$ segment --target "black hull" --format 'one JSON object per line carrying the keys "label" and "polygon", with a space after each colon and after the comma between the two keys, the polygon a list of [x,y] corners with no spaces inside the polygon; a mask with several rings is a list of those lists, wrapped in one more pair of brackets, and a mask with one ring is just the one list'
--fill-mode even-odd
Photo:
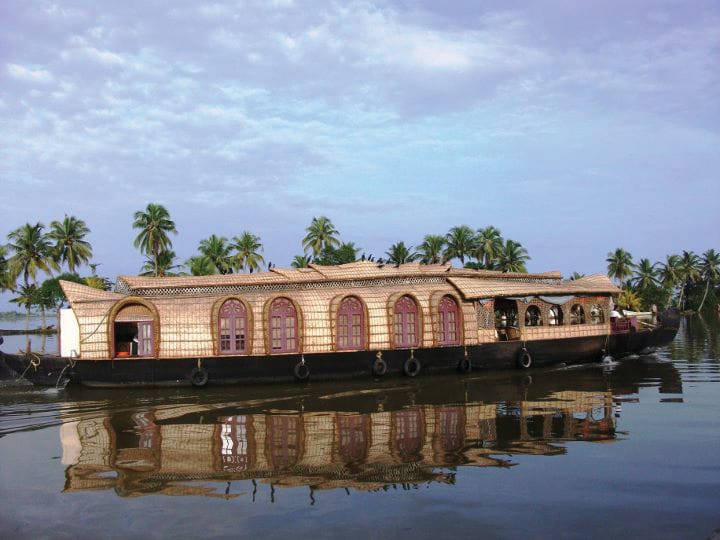
{"label": "black hull", "polygon": [[[194,383],[200,386],[207,384],[232,384],[242,382],[280,382],[296,379],[296,366],[304,359],[312,380],[334,380],[354,378],[372,378],[376,351],[360,351],[339,353],[248,356],[231,356],[198,358],[87,360],[70,361],[56,357],[31,357],[1,354],[0,358],[15,376],[22,376],[37,385],[56,386],[69,382],[89,386],[151,386],[190,385]],[[387,365],[387,372],[382,376],[406,376],[406,363],[412,356],[419,364],[419,371],[411,376],[464,370],[470,370],[503,369],[528,369],[522,366],[523,354],[528,352],[531,368],[562,364],[577,364],[599,361],[607,354],[619,357],[630,354],[645,352],[670,343],[675,337],[677,327],[662,326],[657,329],[610,335],[547,340],[496,342],[464,348],[456,347],[410,350],[382,350],[382,358]]]}

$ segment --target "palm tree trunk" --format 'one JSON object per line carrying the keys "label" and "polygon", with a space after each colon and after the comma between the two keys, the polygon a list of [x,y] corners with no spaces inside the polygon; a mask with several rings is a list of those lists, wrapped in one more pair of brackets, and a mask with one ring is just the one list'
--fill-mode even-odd
{"label": "palm tree trunk", "polygon": [[25,326],[26,346],[26,352],[30,353],[30,337],[29,333],[30,319],[30,307],[29,303],[27,304],[26,305],[26,322]]}
{"label": "palm tree trunk", "polygon": [[700,305],[698,309],[698,313],[699,312],[701,311],[707,296],[709,289],[710,279],[706,280],[706,287],[703,298]]}
{"label": "palm tree trunk", "polygon": [[685,285],[686,284],[682,283],[680,289],[680,293],[678,299],[678,310],[683,311],[682,303],[683,301],[683,296]]}

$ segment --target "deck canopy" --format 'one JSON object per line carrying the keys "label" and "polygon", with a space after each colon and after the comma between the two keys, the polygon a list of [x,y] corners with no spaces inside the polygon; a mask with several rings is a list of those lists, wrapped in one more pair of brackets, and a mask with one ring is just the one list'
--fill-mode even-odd
{"label": "deck canopy", "polygon": [[541,283],[534,281],[523,281],[499,279],[480,279],[469,277],[448,277],[448,281],[457,288],[465,300],[501,297],[554,296],[563,297],[585,295],[603,295],[616,294],[621,291],[606,275],[596,274],[571,281],[554,283],[549,282]]}

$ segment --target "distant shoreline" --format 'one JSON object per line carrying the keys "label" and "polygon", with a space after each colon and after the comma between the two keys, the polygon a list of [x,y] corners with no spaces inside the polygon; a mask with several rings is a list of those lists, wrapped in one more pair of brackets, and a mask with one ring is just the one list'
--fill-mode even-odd
{"label": "distant shoreline", "polygon": [[0,336],[3,335],[50,335],[58,333],[56,327],[48,327],[46,328],[35,328],[26,330],[24,329],[0,329]]}

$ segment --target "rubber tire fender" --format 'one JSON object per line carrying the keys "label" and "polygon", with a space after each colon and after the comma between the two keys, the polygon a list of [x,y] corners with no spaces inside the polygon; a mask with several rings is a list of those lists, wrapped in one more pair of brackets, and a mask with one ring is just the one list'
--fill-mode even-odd
{"label": "rubber tire fender", "polygon": [[470,373],[472,370],[472,365],[469,358],[467,357],[463,357],[458,363],[457,367],[459,372],[466,373]]}
{"label": "rubber tire fender", "polygon": [[372,372],[375,377],[380,377],[384,376],[387,372],[388,368],[387,363],[381,358],[376,358],[372,365]]}
{"label": "rubber tire fender", "polygon": [[206,385],[209,379],[208,373],[205,369],[195,367],[190,375],[190,381],[193,386],[198,387],[202,387]]}
{"label": "rubber tire fender", "polygon": [[305,381],[309,378],[310,374],[310,370],[307,364],[301,361],[296,364],[294,368],[294,375],[297,381]]}
{"label": "rubber tire fender", "polygon": [[419,360],[413,357],[406,360],[403,366],[403,371],[407,377],[415,377],[420,373],[421,369],[421,364]]}
{"label": "rubber tire fender", "polygon": [[532,358],[530,354],[525,347],[519,351],[517,358],[517,366],[522,369],[529,369],[532,365]]}

